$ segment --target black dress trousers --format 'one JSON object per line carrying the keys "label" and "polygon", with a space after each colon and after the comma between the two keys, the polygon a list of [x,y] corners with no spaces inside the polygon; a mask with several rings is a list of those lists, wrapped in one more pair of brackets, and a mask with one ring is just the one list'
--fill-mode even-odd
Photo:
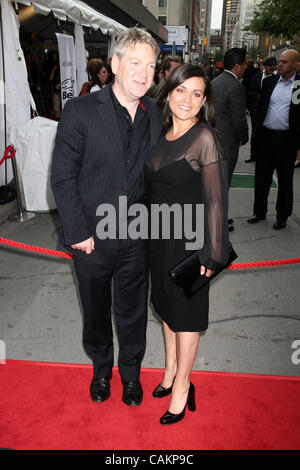
{"label": "black dress trousers", "polygon": [[267,214],[268,197],[273,177],[274,169],[277,173],[278,183],[278,190],[276,208],[277,220],[284,221],[292,214],[293,208],[293,184],[294,164],[297,152],[297,146],[293,135],[288,131],[280,132],[267,129],[264,126],[259,132],[259,154],[256,161],[255,180],[255,194],[254,209],[253,213],[259,217],[263,217]]}
{"label": "black dress trousers", "polygon": [[114,362],[113,334],[111,310],[113,308],[119,344],[118,366],[120,375],[123,381],[137,381],[139,378],[141,363],[144,357],[146,341],[148,274],[146,245],[144,240],[116,240],[116,252],[110,255],[100,263],[90,262],[86,254],[86,259],[81,256],[74,256],[75,269],[79,283],[79,288],[83,313],[83,345],[86,352],[93,362],[94,370],[94,376],[101,378],[110,375]]}

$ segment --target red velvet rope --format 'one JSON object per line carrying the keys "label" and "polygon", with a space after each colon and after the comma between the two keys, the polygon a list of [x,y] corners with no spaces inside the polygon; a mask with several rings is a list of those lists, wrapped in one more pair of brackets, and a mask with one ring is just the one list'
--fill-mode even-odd
{"label": "red velvet rope", "polygon": [[22,243],[17,242],[0,237],[0,244],[2,244],[13,247],[25,250],[49,255],[63,258],[72,259],[73,257],[71,254],[55,250],[47,249],[34,246]]}
{"label": "red velvet rope", "polygon": [[[4,154],[1,160],[0,161],[0,167],[4,161],[11,158],[15,155],[16,151],[12,145],[9,146],[5,148]],[[11,153],[11,154],[8,153],[12,152]]]}
{"label": "red velvet rope", "polygon": [[[26,244],[17,242],[0,237],[0,244],[10,246],[16,248],[39,253],[62,258],[68,259],[72,259],[74,257],[68,253],[55,250],[47,249]],[[226,269],[245,269],[265,267],[274,266],[286,265],[300,263],[300,258],[291,258],[287,259],[264,261],[232,264]]]}

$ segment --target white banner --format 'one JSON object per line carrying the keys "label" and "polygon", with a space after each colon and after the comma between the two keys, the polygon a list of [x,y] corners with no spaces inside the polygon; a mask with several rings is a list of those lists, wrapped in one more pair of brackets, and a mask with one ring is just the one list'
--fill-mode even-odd
{"label": "white banner", "polygon": [[59,54],[60,70],[61,92],[62,109],[68,100],[73,98],[78,95],[77,91],[76,68],[75,49],[73,36],[57,33],[56,33],[58,44]]}

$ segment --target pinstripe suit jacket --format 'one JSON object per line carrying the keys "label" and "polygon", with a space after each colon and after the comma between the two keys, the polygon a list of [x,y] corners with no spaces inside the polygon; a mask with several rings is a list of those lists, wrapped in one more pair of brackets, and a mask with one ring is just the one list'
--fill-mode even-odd
{"label": "pinstripe suit jacket", "polygon": [[[117,209],[120,197],[128,195],[128,186],[123,146],[108,85],[102,90],[68,101],[64,108],[58,127],[53,155],[51,180],[53,192],[63,226],[63,232],[64,240],[60,240],[66,247],[80,242],[94,235],[95,245],[95,250],[89,257],[90,261],[106,255],[117,246],[115,240],[98,240],[96,233],[96,227],[99,219],[96,215],[97,207],[103,203],[112,204]],[[151,98],[145,96],[143,100],[150,117],[151,144],[149,148],[142,148],[138,163],[135,167],[136,179],[143,169],[144,161],[158,141],[162,131],[161,117],[156,107],[156,102]],[[80,256],[79,250],[71,250]]]}

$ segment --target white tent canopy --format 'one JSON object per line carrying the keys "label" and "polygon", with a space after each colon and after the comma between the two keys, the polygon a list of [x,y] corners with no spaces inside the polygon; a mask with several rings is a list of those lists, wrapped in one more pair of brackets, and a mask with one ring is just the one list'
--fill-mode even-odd
{"label": "white tent canopy", "polygon": [[100,29],[103,34],[108,34],[111,36],[119,34],[127,28],[114,20],[102,14],[79,0],[15,0],[15,3],[20,3],[28,6],[32,4],[37,14],[48,15],[51,11],[54,16],[60,20],[65,21],[69,20],[71,22],[80,24],[83,26],[92,28],[96,31]]}
{"label": "white tent canopy", "polygon": [[[3,154],[5,146],[10,144],[9,140],[11,129],[30,121],[30,93],[25,62],[19,39],[19,28],[18,19],[11,5],[11,0],[0,0],[0,19],[0,56],[1,60],[0,67],[0,159]],[[35,12],[46,16],[51,13],[59,20],[71,22],[77,25],[90,28],[108,36],[108,51],[110,55],[116,36],[128,28],[95,10],[79,0],[14,0],[16,7],[20,4],[33,7]],[[10,162],[6,162],[0,168],[0,185],[10,181],[13,175]]]}

